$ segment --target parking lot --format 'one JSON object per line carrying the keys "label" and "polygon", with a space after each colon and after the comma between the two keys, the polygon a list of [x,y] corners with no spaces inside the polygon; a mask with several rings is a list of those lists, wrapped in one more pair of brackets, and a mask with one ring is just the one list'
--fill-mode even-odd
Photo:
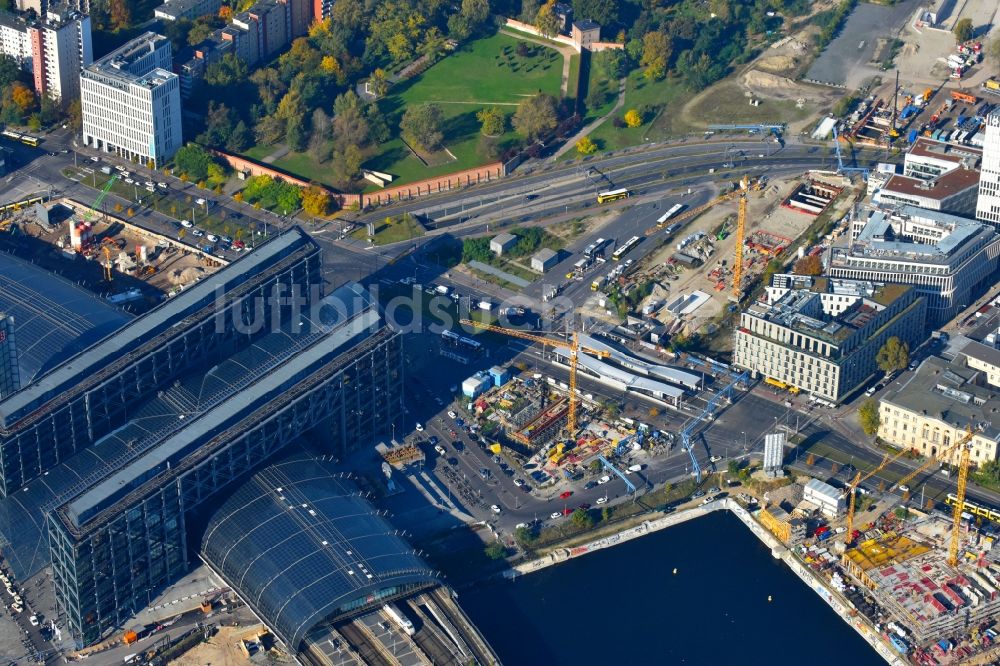
{"label": "parking lot", "polygon": [[809,81],[855,89],[859,88],[866,79],[884,74],[879,67],[871,62],[880,39],[893,38],[913,16],[921,3],[917,0],[906,0],[891,6],[866,3],[859,3],[846,22],[839,35],[824,50],[809,69],[804,78]]}

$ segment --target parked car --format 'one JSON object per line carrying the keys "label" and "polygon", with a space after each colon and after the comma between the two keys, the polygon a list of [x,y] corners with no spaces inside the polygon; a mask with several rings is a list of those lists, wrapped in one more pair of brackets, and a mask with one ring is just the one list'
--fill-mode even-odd
{"label": "parked car", "polygon": [[415,430],[418,432],[423,432],[424,428],[422,424],[418,422],[415,426]]}
{"label": "parked car", "polygon": [[434,449],[437,453],[441,455],[445,455],[446,451],[443,446],[439,445],[434,445]]}
{"label": "parked car", "polygon": [[710,457],[710,462],[714,463],[722,461],[724,459],[723,456],[718,455],[714,455]]}
{"label": "parked car", "polygon": [[611,481],[611,476],[607,475],[604,475],[598,479],[598,484],[602,485],[607,483]]}
{"label": "parked car", "polygon": [[455,419],[457,418],[457,414],[454,411],[450,410],[447,413],[450,418]]}
{"label": "parked car", "polygon": [[558,496],[562,499],[566,499],[570,497],[573,493],[572,492],[568,490],[563,492]]}
{"label": "parked car", "polygon": [[559,518],[563,515],[562,514],[561,512],[552,512],[554,513],[550,514],[550,519],[554,520]]}
{"label": "parked car", "polygon": [[596,499],[596,504],[601,505],[607,502],[609,500],[608,499],[605,495],[604,497],[600,497]]}
{"label": "parked car", "polygon": [[501,508],[497,505],[495,504],[490,507],[492,512],[496,514],[500,514],[501,512]]}

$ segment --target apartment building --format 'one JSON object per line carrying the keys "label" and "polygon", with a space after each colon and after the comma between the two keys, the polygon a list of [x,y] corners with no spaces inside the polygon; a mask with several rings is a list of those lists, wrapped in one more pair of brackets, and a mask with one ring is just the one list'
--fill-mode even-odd
{"label": "apartment building", "polygon": [[935,327],[953,318],[961,308],[970,304],[978,293],[990,284],[1000,263],[1000,235],[992,226],[970,219],[907,205],[894,208],[855,206],[850,217],[850,233],[835,244],[830,250],[827,274],[832,277],[878,282],[912,284],[927,303],[927,321],[929,326]]}
{"label": "apartment building", "polygon": [[780,384],[792,386],[821,398],[838,402],[858,389],[877,369],[875,359],[878,349],[893,335],[914,347],[923,339],[925,332],[926,303],[913,286],[778,273],[766,290],[766,300],[752,304],[743,311],[735,335],[734,364]]}
{"label": "apartment building", "polygon": [[873,194],[873,202],[885,205],[907,205],[971,217],[975,212],[980,176],[979,168],[982,160],[982,150],[919,137],[914,143],[904,158],[903,173],[890,175]]}
{"label": "apartment building", "polygon": [[90,17],[71,7],[64,4],[50,7],[38,20],[30,21],[21,16],[0,12],[0,52],[10,56],[17,60],[25,70],[31,73],[36,93],[61,103],[67,103],[79,96],[79,78],[81,69],[93,61]]}
{"label": "apartment building", "polygon": [[210,15],[218,13],[221,6],[221,0],[165,0],[165,2],[154,9],[154,17],[170,21],[175,21],[184,19],[193,20],[203,16]]}
{"label": "apartment building", "polygon": [[85,13],[90,13],[91,5],[91,0],[15,0],[14,6],[18,11],[22,11],[34,10],[37,15],[41,16],[48,12],[52,7],[61,5]]}
{"label": "apartment building", "polygon": [[293,40],[306,34],[314,16],[314,9],[309,0],[259,0],[246,10],[236,15],[226,27],[216,31],[204,42],[196,46],[188,57],[182,58],[177,70],[181,78],[182,96],[186,98],[202,79],[208,66],[230,51],[251,67],[264,60],[272,58],[289,46]]}
{"label": "apartment building", "polygon": [[[912,375],[899,384],[893,384],[880,399],[880,425],[878,435],[884,441],[896,446],[914,449],[922,455],[935,457],[951,464],[958,463],[958,452],[949,450],[966,435],[968,427],[973,430],[969,460],[976,465],[996,459],[1000,445],[1000,391],[996,382],[1000,352],[970,340],[967,345],[950,360],[936,356],[926,359]],[[984,357],[991,369],[983,369]]]}
{"label": "apartment building", "polygon": [[976,218],[990,223],[996,226],[1000,226],[1000,111],[996,110],[987,115],[978,198],[976,209]]}
{"label": "apartment building", "polygon": [[81,90],[84,144],[108,152],[114,152],[126,158],[161,165],[172,157],[182,143],[179,77],[171,71],[172,62],[170,41],[165,37],[148,31],[85,68],[81,75]]}

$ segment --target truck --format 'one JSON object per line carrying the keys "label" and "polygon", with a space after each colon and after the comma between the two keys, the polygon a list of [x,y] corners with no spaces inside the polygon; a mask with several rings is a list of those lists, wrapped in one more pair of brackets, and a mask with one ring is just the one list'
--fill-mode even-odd
{"label": "truck", "polygon": [[448,295],[451,290],[449,286],[445,285],[438,285],[434,288],[436,292],[441,295]]}
{"label": "truck", "polygon": [[592,281],[591,287],[592,291],[596,291],[603,287],[607,280],[607,275],[602,275]]}
{"label": "truck", "polygon": [[478,309],[488,312],[492,311],[494,304],[490,301],[486,300],[482,300],[478,302]]}
{"label": "truck", "polygon": [[393,620],[407,635],[412,636],[416,633],[412,623],[399,609],[395,604],[387,604],[382,607],[383,612]]}

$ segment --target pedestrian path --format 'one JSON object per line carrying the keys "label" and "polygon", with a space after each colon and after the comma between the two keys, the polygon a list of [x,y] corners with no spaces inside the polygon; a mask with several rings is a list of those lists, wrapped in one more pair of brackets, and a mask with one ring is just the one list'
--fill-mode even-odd
{"label": "pedestrian path", "polygon": [[587,125],[566,141],[555,153],[550,159],[550,161],[556,161],[569,150],[575,148],[576,142],[584,137],[588,135],[599,127],[609,118],[616,114],[624,105],[626,85],[626,78],[624,77],[619,80],[619,87],[618,98],[614,106],[609,112]]}

